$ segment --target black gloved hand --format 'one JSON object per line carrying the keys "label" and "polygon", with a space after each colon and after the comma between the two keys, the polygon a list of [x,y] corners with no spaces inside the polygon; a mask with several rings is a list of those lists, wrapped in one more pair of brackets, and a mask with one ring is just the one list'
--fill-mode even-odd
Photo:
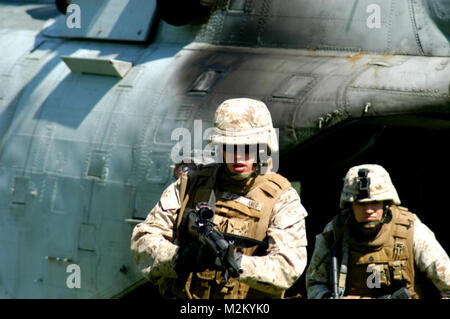
{"label": "black gloved hand", "polygon": [[177,252],[177,255],[175,263],[175,271],[178,275],[187,274],[191,272],[201,272],[207,269],[216,269],[215,258],[208,248],[200,242],[196,241],[189,242],[191,243],[180,246]]}
{"label": "black gloved hand", "polygon": [[325,293],[324,295],[322,295],[321,299],[333,299],[332,296],[331,292],[329,292]]}

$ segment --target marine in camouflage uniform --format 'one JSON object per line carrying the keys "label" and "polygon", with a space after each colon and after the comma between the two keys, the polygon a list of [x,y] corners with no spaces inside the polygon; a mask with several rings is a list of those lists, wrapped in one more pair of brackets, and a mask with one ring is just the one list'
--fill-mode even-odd
{"label": "marine in camouflage uniform", "polygon": [[[424,274],[438,289],[444,298],[450,297],[450,259],[436,239],[432,231],[420,221],[418,217],[400,205],[400,200],[387,171],[379,165],[366,164],[352,167],[344,178],[344,185],[341,195],[340,205],[342,212],[327,224],[323,232],[316,237],[315,249],[306,274],[306,285],[308,298],[387,298],[405,286],[411,298],[419,298],[423,297],[420,287],[417,283],[418,271]],[[331,267],[330,259],[338,258],[337,267]]]}
{"label": "marine in camouflage uniform", "polygon": [[[306,245],[305,219],[307,212],[301,204],[298,194],[284,177],[271,171],[271,160],[270,156],[264,161],[261,157],[253,166],[250,174],[244,174],[236,163],[240,160],[236,156],[232,162],[216,163],[198,167],[183,175],[164,191],[159,202],[151,211],[144,222],[136,226],[132,234],[131,249],[138,266],[146,278],[159,286],[162,296],[172,298],[282,298],[285,291],[295,283],[305,269],[307,260]],[[235,259],[242,271],[238,278],[232,278],[224,284],[222,271],[213,266],[206,269],[189,269],[183,272],[183,261],[187,252],[194,255],[203,248],[196,245],[194,251],[185,249],[187,245],[182,239],[181,228],[184,212],[193,208],[197,203],[209,200],[212,188],[216,196],[214,221],[216,230],[266,242],[268,246],[264,250],[254,247],[236,249]],[[231,99],[222,103],[216,111],[214,132],[211,137],[211,142],[220,150],[222,146],[265,145],[269,152],[278,152],[278,144],[269,111],[263,102],[250,99]],[[199,256],[192,256],[198,261]],[[227,148],[223,153],[229,154]]]}

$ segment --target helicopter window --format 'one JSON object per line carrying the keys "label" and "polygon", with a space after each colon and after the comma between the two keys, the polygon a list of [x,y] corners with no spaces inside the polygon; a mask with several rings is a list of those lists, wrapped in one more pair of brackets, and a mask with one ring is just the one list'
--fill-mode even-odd
{"label": "helicopter window", "polygon": [[285,98],[292,99],[303,94],[312,87],[311,85],[314,81],[316,79],[310,76],[294,75],[287,80],[283,83],[281,85],[273,94],[273,98]]}
{"label": "helicopter window", "polygon": [[244,12],[245,7],[246,3],[246,0],[232,0],[229,2],[228,11],[231,12],[237,12],[241,13]]}
{"label": "helicopter window", "polygon": [[441,30],[447,37],[450,41],[450,2],[447,0],[431,0],[427,2],[430,8],[431,14],[433,19]]}
{"label": "helicopter window", "polygon": [[28,178],[18,177],[16,177],[14,181],[14,187],[12,199],[12,204],[25,205],[26,201],[26,197],[28,188]]}
{"label": "helicopter window", "polygon": [[208,93],[212,86],[216,83],[220,76],[221,72],[217,70],[208,70],[199,75],[191,87],[188,92],[188,94],[198,94],[203,95]]}
{"label": "helicopter window", "polygon": [[91,154],[88,171],[88,176],[96,177],[98,178],[102,178],[103,172],[103,170],[105,166],[107,157],[107,153],[103,151],[97,151],[93,150]]}
{"label": "helicopter window", "polygon": [[169,157],[165,153],[157,154],[153,153],[149,158],[146,179],[148,182],[162,184],[166,183],[171,176],[168,169],[172,163]]}

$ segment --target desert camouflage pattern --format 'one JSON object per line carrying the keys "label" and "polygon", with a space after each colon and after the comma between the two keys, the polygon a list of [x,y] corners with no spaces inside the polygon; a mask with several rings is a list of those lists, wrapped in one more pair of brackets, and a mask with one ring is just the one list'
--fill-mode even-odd
{"label": "desert camouflage pattern", "polygon": [[[450,261],[448,255],[436,239],[432,231],[423,223],[416,219],[414,222],[414,237],[413,246],[414,262],[418,270],[426,274],[440,292],[442,297],[446,298],[450,297]],[[315,247],[311,261],[306,273],[306,281],[307,295],[309,299],[319,299],[330,292],[330,280],[329,276],[330,262],[329,252],[330,248],[333,243],[327,242],[325,234],[332,231],[333,227],[332,221],[326,225],[323,232],[316,237]],[[363,281],[368,278],[362,278]]]}
{"label": "desert camouflage pattern", "polygon": [[[296,191],[291,187],[281,195],[273,208],[272,216],[267,233],[269,240],[268,254],[264,256],[242,256],[241,267],[243,271],[238,280],[258,290],[271,294],[278,294],[292,286],[306,268],[307,258],[306,248],[307,244],[305,225],[305,218],[307,214]],[[131,240],[131,250],[138,266],[145,277],[153,283],[159,285],[162,295],[166,289],[170,278],[176,278],[177,275],[174,270],[174,261],[178,246],[174,243],[173,232],[177,211],[180,207],[179,190],[181,180],[177,180],[164,191],[159,202],[151,211],[144,222],[139,224],[134,228]]]}
{"label": "desert camouflage pattern", "polygon": [[341,194],[340,203],[340,207],[344,208],[347,202],[348,203],[354,202],[359,194],[358,173],[360,169],[369,169],[368,177],[370,178],[370,197],[368,198],[357,200],[358,202],[379,201],[392,201],[395,205],[400,205],[400,200],[396,190],[392,182],[389,174],[382,166],[374,164],[365,164],[363,165],[355,166],[349,169],[349,170],[344,178],[344,185]]}
{"label": "desert camouflage pattern", "polygon": [[220,105],[216,111],[214,121],[214,132],[210,137],[212,144],[228,144],[232,145],[259,144],[267,144],[269,149],[273,152],[278,152],[278,142],[276,134],[274,130],[270,113],[266,105],[261,101],[245,98],[228,99]]}

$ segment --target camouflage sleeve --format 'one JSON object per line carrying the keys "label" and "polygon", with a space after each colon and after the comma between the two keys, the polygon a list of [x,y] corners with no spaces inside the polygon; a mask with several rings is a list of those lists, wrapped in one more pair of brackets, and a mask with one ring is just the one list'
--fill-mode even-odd
{"label": "camouflage sleeve", "polygon": [[163,193],[160,200],[148,215],[145,221],[135,226],[132,234],[131,243],[131,252],[139,268],[145,277],[157,285],[161,278],[176,278],[177,276],[174,270],[174,260],[178,246],[173,243],[173,227],[176,221],[176,213],[180,206],[179,193],[179,180],[169,186]]}
{"label": "camouflage sleeve", "polygon": [[300,276],[305,268],[307,262],[305,220],[307,213],[301,203],[297,192],[292,188],[281,195],[273,209],[273,214],[268,229],[267,233],[269,240],[268,254],[264,256],[243,256],[241,267],[243,272],[238,279],[253,288],[268,293],[277,294],[291,287]]}
{"label": "camouflage sleeve", "polygon": [[450,261],[448,255],[436,239],[434,233],[424,224],[417,220],[414,222],[414,255],[415,263],[419,270],[425,273],[430,280],[432,281],[443,297],[450,297]]}
{"label": "camouflage sleeve", "polygon": [[330,268],[330,254],[329,254],[331,245],[328,234],[331,234],[333,228],[331,222],[326,225],[326,226],[323,232],[316,236],[315,246],[311,261],[306,273],[306,286],[308,299],[321,299],[326,294],[330,292],[329,274]]}

